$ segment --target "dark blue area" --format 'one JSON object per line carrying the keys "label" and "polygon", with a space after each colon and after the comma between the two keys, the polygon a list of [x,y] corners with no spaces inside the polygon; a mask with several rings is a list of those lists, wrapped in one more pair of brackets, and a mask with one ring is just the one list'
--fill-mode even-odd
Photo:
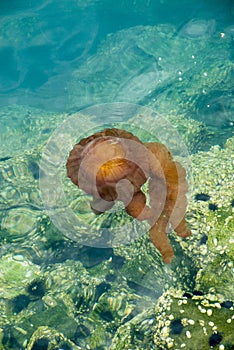
{"label": "dark blue area", "polygon": [[141,0],[117,1],[106,0],[99,2],[91,1],[85,6],[74,0],[59,1],[51,0],[38,1],[32,0],[17,0],[11,1],[1,0],[0,5],[0,20],[2,43],[0,40],[0,104],[5,105],[15,103],[55,110],[61,109],[63,111],[69,108],[66,93],[66,87],[74,69],[78,68],[87,58],[91,53],[95,53],[98,45],[109,33],[139,25],[155,25],[163,23],[173,23],[179,28],[193,18],[202,18],[206,19],[215,18],[217,22],[231,24],[233,4],[231,0],[221,1],[194,1],[184,0],[180,2],[168,0],[162,1],[148,1],[144,5]]}
{"label": "dark blue area", "polygon": [[0,89],[4,92],[6,92],[17,86],[17,82],[19,81],[20,76],[20,72],[17,65],[15,54],[15,49],[12,47],[5,46],[7,47],[4,47],[0,48],[0,68],[1,66],[0,73]]}
{"label": "dark blue area", "polygon": [[7,5],[9,2],[2,1],[0,4],[0,100],[2,105],[10,104],[11,100],[18,104],[22,104],[40,107],[48,107],[46,100],[56,96],[59,98],[63,98],[65,88],[72,70],[78,67],[87,57],[91,49],[93,49],[98,31],[98,26],[95,9],[90,7],[80,8],[75,0],[67,1],[43,1],[39,2],[31,1],[15,1],[15,6]]}

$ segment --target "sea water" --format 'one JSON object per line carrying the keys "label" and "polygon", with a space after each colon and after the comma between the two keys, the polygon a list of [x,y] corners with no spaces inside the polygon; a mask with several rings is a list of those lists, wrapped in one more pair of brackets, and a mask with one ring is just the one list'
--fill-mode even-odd
{"label": "sea water", "polygon": [[[230,0],[216,1],[123,0],[116,2],[109,0],[15,0],[10,2],[2,0],[0,4],[0,289],[0,349],[179,349],[232,349],[234,345],[232,326],[233,321],[234,205],[234,117],[233,77],[234,67],[234,3]],[[149,223],[137,221],[125,213],[123,203],[117,202],[112,209],[98,216],[90,209],[91,195],[73,185],[66,175],[66,160],[71,149],[81,139],[104,129],[113,127],[130,131],[143,142],[162,142],[186,170],[188,185],[186,219],[193,235],[186,239],[179,238],[169,226],[168,233],[175,255],[171,264],[165,264],[160,254],[148,238]],[[147,183],[143,191],[148,192]]]}

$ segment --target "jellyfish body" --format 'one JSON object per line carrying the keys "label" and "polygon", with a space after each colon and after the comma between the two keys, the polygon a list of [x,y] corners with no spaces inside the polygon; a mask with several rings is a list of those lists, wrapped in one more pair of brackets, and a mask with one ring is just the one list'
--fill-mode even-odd
{"label": "jellyfish body", "polygon": [[[108,210],[118,201],[122,201],[129,215],[139,220],[148,220],[151,226],[149,233],[150,240],[158,249],[162,255],[164,262],[170,263],[174,255],[167,233],[170,224],[179,236],[186,237],[190,235],[190,231],[185,222],[185,215],[187,203],[186,194],[188,189],[185,170],[180,164],[174,161],[171,154],[164,145],[156,142],[148,143],[143,143],[133,134],[124,130],[114,129],[105,129],[81,140],[70,153],[66,164],[68,176],[74,184],[87,193],[93,196],[91,207],[95,214],[99,214]],[[146,204],[146,197],[142,190],[142,185],[149,180],[149,205]]]}

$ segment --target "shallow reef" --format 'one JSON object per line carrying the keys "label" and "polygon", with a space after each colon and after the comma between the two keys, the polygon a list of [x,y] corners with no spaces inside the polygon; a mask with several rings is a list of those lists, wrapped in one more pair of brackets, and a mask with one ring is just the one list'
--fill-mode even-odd
{"label": "shallow reef", "polygon": [[213,348],[217,345],[218,349],[231,349],[233,345],[232,324],[234,319],[233,314],[233,307],[227,308],[224,303],[220,304],[219,297],[214,294],[200,295],[194,291],[193,295],[177,291],[168,291],[160,298],[155,309],[156,313],[156,324],[154,336],[154,342],[159,348],[166,349],[170,348],[174,349],[178,348],[193,349],[203,348],[204,350]]}
{"label": "shallow reef", "polygon": [[61,122],[67,118],[67,114],[54,114],[54,112],[45,111],[41,109],[30,107],[26,105],[13,105],[5,107],[1,105],[0,109],[0,122],[1,136],[2,140],[0,154],[0,162],[8,159],[12,157],[16,154],[20,156],[27,150],[29,151],[35,148],[35,144],[37,148],[46,142],[53,131]]}
{"label": "shallow reef", "polygon": [[[164,264],[159,253],[150,241],[146,233],[142,235],[128,245],[111,248],[103,248],[85,247],[63,236],[51,221],[44,209],[39,190],[39,166],[41,147],[4,159],[0,163],[1,193],[0,197],[1,243],[0,272],[0,349],[9,350],[30,349],[123,349],[187,349],[196,350],[200,347],[207,349],[229,350],[233,348],[234,297],[232,285],[234,280],[233,263],[233,224],[234,192],[233,188],[234,152],[234,137],[228,139],[224,147],[214,146],[208,151],[200,151],[191,155],[192,173],[193,183],[190,190],[188,201],[187,220],[192,232],[191,236],[185,240],[177,236],[172,230],[169,234],[176,255],[169,266]],[[130,219],[127,214],[120,211],[118,215],[108,214],[98,218],[98,227],[105,223],[120,223]],[[88,200],[85,196],[72,198],[71,205],[73,209],[81,201],[83,210],[81,214],[84,220],[89,220]],[[187,123],[191,123],[186,139],[192,131],[192,121],[181,118],[178,122],[174,116],[175,127],[185,130]],[[141,130],[140,138],[144,141],[154,134],[153,125],[148,134]],[[199,126],[194,133],[200,135]]]}
{"label": "shallow reef", "polygon": [[220,304],[217,296],[213,294],[204,295],[200,295],[194,291],[193,294],[187,293],[177,290],[170,289],[161,296],[154,308],[150,308],[137,316],[118,329],[112,343],[111,349],[140,349],[143,347],[147,349],[197,349],[201,348],[205,350],[211,349],[218,345],[220,349],[232,349],[233,343],[232,327],[233,319],[233,303],[230,308],[226,303]]}
{"label": "shallow reef", "polygon": [[[200,234],[200,252],[198,260],[199,271],[196,280],[197,288],[205,292],[214,291],[233,301],[234,295],[231,287],[234,276],[233,266],[234,260],[233,248],[234,236],[233,204],[234,192],[233,183],[234,177],[234,158],[233,154],[234,146],[234,138],[230,138],[223,149],[217,146],[212,147],[210,151],[206,153],[199,153],[193,157],[195,179],[194,186],[194,200],[190,202],[191,206],[191,216],[190,221],[193,228],[194,218],[199,225],[194,232]],[[199,194],[207,195],[207,197],[195,197]],[[202,168],[202,173],[195,170]],[[205,245],[203,239],[207,237]]]}

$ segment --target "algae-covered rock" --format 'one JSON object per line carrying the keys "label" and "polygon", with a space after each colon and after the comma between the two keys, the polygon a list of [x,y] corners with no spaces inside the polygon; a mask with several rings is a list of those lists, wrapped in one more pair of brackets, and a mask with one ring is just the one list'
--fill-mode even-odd
{"label": "algae-covered rock", "polygon": [[234,336],[232,331],[234,318],[233,304],[227,301],[220,302],[220,297],[214,294],[200,295],[194,292],[195,295],[171,290],[161,296],[155,308],[156,314],[156,330],[154,336],[154,341],[157,348],[164,349],[177,349],[183,348],[191,350],[203,349],[206,350],[216,347],[220,349],[232,349],[234,342]]}
{"label": "algae-covered rock", "polygon": [[221,148],[217,146],[212,147],[210,151],[206,152],[199,152],[191,157],[193,168],[193,177],[194,181],[187,212],[187,218],[192,230],[192,235],[187,240],[180,243],[186,255],[190,256],[199,272],[196,278],[196,288],[206,293],[210,291],[218,293],[224,297],[233,300],[234,296],[232,287],[234,279],[233,261],[234,217],[233,206],[234,190],[233,186],[234,180],[234,137],[227,141],[225,148]]}
{"label": "algae-covered rock", "polygon": [[234,190],[233,186],[234,176],[234,159],[233,152],[234,138],[230,138],[223,149],[218,146],[213,146],[209,152],[199,152],[191,157],[191,161],[193,165],[193,187],[190,193],[190,198],[187,213],[187,219],[191,226],[193,234],[188,240],[187,251],[189,255],[194,257],[194,261],[196,261],[197,266],[202,268],[207,258],[212,259],[215,255],[224,254],[231,260],[233,260],[233,206]]}
{"label": "algae-covered rock", "polygon": [[234,265],[233,258],[231,261],[225,253],[219,254],[221,255],[216,254],[212,261],[205,265],[198,273],[196,279],[196,288],[206,293],[209,292],[215,292],[224,297],[233,301],[234,301],[233,283],[234,281]]}
{"label": "algae-covered rock", "polygon": [[[211,223],[207,243],[207,245],[211,252],[218,253],[222,256],[225,252],[225,254],[230,260],[234,261],[234,222],[233,218],[234,212],[231,202],[225,209],[221,207],[214,204],[210,204],[210,212],[207,216],[207,223]],[[212,212],[212,210],[213,209],[216,211]]]}
{"label": "algae-covered rock", "polygon": [[[23,290],[18,290],[18,295],[14,297],[7,295],[3,305],[3,310],[5,322],[0,325],[3,327],[3,337],[2,342],[6,349],[17,349],[22,348],[29,343],[34,350],[33,344],[51,344],[49,348],[54,349],[56,345],[65,346],[65,342],[69,349],[80,349],[70,340],[76,338],[76,333],[78,325],[77,314],[89,311],[94,304],[95,288],[91,288],[92,284],[94,285],[94,279],[90,279],[85,270],[80,263],[69,263],[61,266],[55,264],[52,268],[40,275],[40,279],[35,279],[30,283],[20,281],[22,286]],[[59,334],[56,338],[58,343],[54,343],[55,338],[53,334]],[[47,329],[52,329],[52,332],[43,332]]]}
{"label": "algae-covered rock", "polygon": [[41,150],[39,146],[38,149],[33,148],[30,152],[25,151],[19,156],[11,157],[0,162],[0,173],[1,185],[0,205],[1,211],[5,210],[7,211],[13,207],[16,209],[19,207],[25,207],[30,209],[39,210],[43,209],[42,202],[40,196],[38,184],[39,176],[39,166],[40,154]]}
{"label": "algae-covered rock", "polygon": [[[152,55],[139,48],[137,41],[149,29],[142,26],[138,26],[109,35],[99,48],[97,53],[89,58],[83,65],[73,72],[73,76],[68,86],[68,93],[70,100],[70,105],[76,108],[92,104],[119,101],[139,102],[147,95],[152,87],[161,86],[160,79],[164,80],[170,76],[164,71],[160,71],[157,66],[157,62]],[[158,38],[162,43],[164,36],[164,32],[160,38],[160,27]],[[82,95],[77,91],[83,91]]]}
{"label": "algae-covered rock", "polygon": [[[206,58],[205,53],[208,47],[213,45],[214,40],[223,52],[220,54],[214,53],[214,61],[222,56],[222,60],[226,55],[224,48],[229,47],[229,42],[219,40],[208,35],[206,40],[195,40],[178,35],[176,26],[169,24],[161,24],[157,26],[138,26],[116,32],[116,33],[108,35],[99,47],[96,54],[87,59],[87,61],[73,73],[73,77],[68,86],[69,95],[71,100],[71,105],[78,107],[102,102],[121,101],[126,101],[145,104],[150,99],[159,101],[158,97],[166,91],[170,92],[177,86],[183,85],[183,74],[189,70],[191,78],[192,73],[199,72],[199,64],[195,65],[192,55]],[[174,99],[171,95],[167,107],[172,103]],[[202,82],[197,79],[195,83],[201,87]],[[178,107],[176,105],[178,101],[174,100],[175,111]],[[209,66],[210,62],[206,59],[205,64]],[[162,111],[164,104],[159,104]],[[82,96],[77,92],[83,90]],[[188,84],[188,80],[186,80],[186,87]],[[183,51],[183,57],[180,56]]]}
{"label": "algae-covered rock", "polygon": [[[57,264],[50,268],[45,272],[46,284],[48,290],[50,290],[50,295],[42,300],[50,299],[55,302],[58,298],[62,298],[69,310],[69,314],[78,320],[79,325],[74,336],[76,345],[77,344],[83,348],[87,346],[94,349],[100,347],[107,349],[111,342],[114,333],[118,327],[129,319],[133,317],[134,313],[140,312],[147,306],[151,306],[152,290],[150,295],[141,291],[132,289],[130,284],[126,281],[125,273],[121,274],[115,267],[116,262],[120,268],[119,262],[113,260],[118,259],[113,253],[113,257],[86,270],[81,263],[77,262],[68,261],[62,264]],[[70,301],[68,300],[69,295]]]}
{"label": "algae-covered rock", "polygon": [[[149,239],[147,231],[144,236],[139,239],[128,246],[116,248],[114,249],[115,253],[126,258],[121,269],[121,273],[127,280],[129,285],[133,290],[140,291],[144,294],[151,296],[154,300],[170,287],[189,289],[194,288],[194,277],[197,272],[192,259],[185,254],[178,243],[173,240],[173,247],[175,250],[175,256],[171,265],[164,264],[158,251]],[[170,234],[172,239],[174,238],[174,234]]]}
{"label": "algae-covered rock", "polygon": [[[3,327],[3,337],[2,342],[6,349],[15,349],[24,348],[25,344],[28,344],[30,338],[32,343],[39,341],[35,339],[47,338],[47,342],[52,341],[53,345],[53,338],[51,333],[46,338],[46,334],[44,337],[38,335],[38,330],[42,327],[48,327],[53,329],[57,334],[61,333],[63,336],[61,340],[65,337],[69,339],[73,338],[77,327],[77,321],[69,313],[66,303],[59,299],[52,301],[50,298],[50,305],[48,301],[46,303],[38,302],[30,303],[30,306],[13,317],[11,317],[11,322]],[[34,331],[39,337],[33,336]]]}
{"label": "algae-covered rock", "polygon": [[74,305],[73,306],[74,310],[70,312],[74,312],[80,314],[91,310],[96,300],[96,287],[103,281],[95,277],[91,277],[87,271],[80,262],[76,262],[67,260],[69,261],[62,264],[55,264],[51,267],[45,272],[45,279],[47,288],[50,290],[50,294],[55,298],[60,297],[60,294],[63,293],[67,294],[71,299]]}
{"label": "algae-covered rock", "polygon": [[30,350],[36,349],[45,348],[49,350],[53,350],[57,348],[60,348],[70,350],[81,350],[81,348],[73,343],[71,340],[65,338],[63,334],[58,332],[52,328],[50,328],[46,326],[41,326],[33,333],[28,343],[27,349]]}
{"label": "algae-covered rock", "polygon": [[[152,112],[149,114],[150,109],[143,114],[145,115],[139,114],[135,115],[127,121],[126,125],[130,132],[136,133],[136,130],[134,130],[135,125],[141,125],[142,130],[137,130],[138,136],[143,142],[155,141],[155,136],[157,139],[157,135],[161,135],[162,139],[161,138],[160,142],[165,143],[165,141],[169,142],[170,146],[170,150],[176,155],[180,149],[181,145],[178,145],[178,138],[174,140],[174,148],[171,139],[171,133],[173,129],[177,131],[179,136],[184,143],[190,153],[195,153],[200,150],[205,150],[209,145],[212,137],[212,133],[208,129],[203,122],[200,122],[194,119],[190,119],[186,118],[181,114],[173,114],[171,110],[166,114],[154,113],[157,109],[152,108]],[[164,118],[168,124],[167,126],[163,122]],[[169,124],[171,126],[168,128]]]}
{"label": "algae-covered rock", "polygon": [[[9,253],[23,255],[25,252],[37,265],[52,259],[54,250],[64,243],[66,240],[60,231],[55,227],[46,213],[44,207],[40,194],[39,183],[39,176],[40,170],[39,166],[41,148],[29,150],[19,156],[15,156],[0,162],[0,216],[1,225],[0,240],[3,243],[1,249],[1,255]],[[48,248],[52,248],[50,252],[47,251]]]}
{"label": "algae-covered rock", "polygon": [[220,296],[213,294],[204,295],[194,290],[194,294],[185,292],[178,290],[168,289],[159,299],[154,308],[150,308],[139,314],[123,325],[119,327],[113,339],[110,349],[116,350],[123,349],[160,349],[164,350],[185,348],[190,350],[205,349],[211,349],[218,345],[223,349],[232,349],[234,342],[234,338],[232,330],[232,324],[234,320],[233,303],[229,301],[220,301]]}
{"label": "algae-covered rock", "polygon": [[11,298],[19,294],[25,290],[25,286],[31,282],[36,278],[40,276],[40,267],[34,264],[29,260],[25,257],[21,255],[13,255],[9,254],[2,257],[0,261],[0,296],[3,298]]}
{"label": "algae-covered rock", "polygon": [[3,231],[1,235],[3,239],[3,232],[5,232],[5,236],[4,238],[9,242],[14,236],[14,239],[18,238],[21,239],[30,232],[34,230],[37,225],[38,213],[32,210],[25,208],[16,208],[18,209],[13,209],[8,212],[4,216],[2,220],[2,229]]}
{"label": "algae-covered rock", "polygon": [[155,312],[153,308],[148,308],[148,309],[134,317],[130,321],[119,327],[113,339],[112,343],[110,347],[111,350],[123,350],[132,349],[136,350],[145,349],[154,349],[155,347],[153,340],[153,335],[155,330],[156,324]]}

